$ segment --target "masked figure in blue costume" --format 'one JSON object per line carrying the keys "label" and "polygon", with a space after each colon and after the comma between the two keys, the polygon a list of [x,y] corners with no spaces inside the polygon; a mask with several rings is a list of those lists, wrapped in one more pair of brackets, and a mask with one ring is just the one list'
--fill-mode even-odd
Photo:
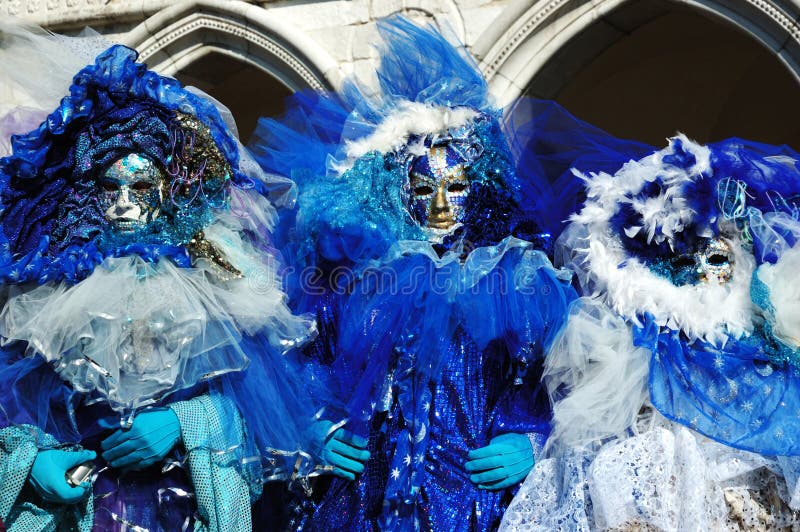
{"label": "masked figure in blue costume", "polygon": [[[501,125],[500,111],[489,105],[486,83],[463,49],[452,46],[438,33],[398,18],[378,23],[385,42],[378,71],[381,93],[371,97],[351,83],[344,88],[344,102],[334,97],[298,96],[283,122],[262,121],[252,149],[266,170],[291,174],[300,184],[299,202],[285,250],[295,261],[297,287],[292,296],[298,310],[317,312],[320,339],[309,351],[309,375],[327,383],[340,403],[326,406],[320,417],[329,467],[338,475],[317,506],[294,524],[308,529],[485,530],[497,526],[514,489],[531,467],[549,432],[550,410],[539,386],[542,353],[561,326],[574,293],[567,277],[553,269],[546,254],[550,241],[550,223],[537,206],[547,204],[546,188],[520,179]],[[328,416],[348,418],[344,428],[325,422]]]}
{"label": "masked figure in blue costume", "polygon": [[[250,503],[259,495],[264,476],[281,476],[281,451],[291,454],[302,447],[306,421],[300,391],[283,369],[283,351],[313,333],[313,321],[291,314],[279,285],[275,260],[267,239],[276,213],[265,197],[265,176],[237,142],[232,125],[211,100],[145,68],[132,49],[113,45],[86,66],[87,51],[97,47],[97,38],[63,38],[32,29],[3,26],[2,75],[25,105],[2,117],[4,158],[0,159],[0,272],[4,293],[0,325],[0,519],[13,530],[250,530]],[[13,57],[25,57],[29,70],[14,69]],[[37,80],[27,74],[47,70],[51,77]],[[70,83],[67,70],[83,64]],[[58,89],[67,95],[59,102],[52,99]],[[94,475],[76,466],[94,464]]]}
{"label": "masked figure in blue costume", "polygon": [[[800,156],[788,148],[733,139],[703,147],[680,135],[661,151],[631,142],[619,141],[574,119],[552,104],[536,103],[534,149],[555,174],[571,165],[585,184],[585,203],[558,241],[557,261],[575,270],[584,294],[571,311],[567,326],[547,357],[544,376],[554,404],[554,423],[545,458],[537,464],[510,505],[501,528],[509,530],[791,530],[800,526],[798,413],[800,409],[798,370],[799,299],[793,276],[798,227],[797,199]],[[573,145],[560,154],[549,149]]]}

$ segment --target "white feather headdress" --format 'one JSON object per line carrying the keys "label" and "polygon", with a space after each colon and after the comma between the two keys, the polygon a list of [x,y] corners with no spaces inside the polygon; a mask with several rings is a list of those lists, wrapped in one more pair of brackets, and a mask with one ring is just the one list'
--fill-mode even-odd
{"label": "white feather headdress", "polygon": [[[614,176],[606,173],[575,174],[586,181],[587,200],[584,208],[571,218],[572,223],[560,240],[560,245],[568,249],[572,264],[587,289],[625,318],[635,322],[646,313],[652,315],[657,323],[685,333],[690,340],[700,338],[720,345],[729,335],[738,336],[751,332],[753,307],[750,297],[750,279],[756,264],[752,254],[744,248],[737,232],[713,215],[702,213],[708,221],[696,224],[700,214],[690,200],[692,185],[704,179],[714,179],[709,150],[680,135],[670,141],[670,146],[641,160],[627,162]],[[636,238],[642,244],[672,250],[677,239],[711,237],[715,229],[730,244],[735,273],[730,281],[722,284],[702,283],[679,286],[651,270],[645,260],[631,252],[625,241]],[[612,222],[623,207],[634,213],[639,222],[620,226]],[[684,156],[680,164],[674,161],[678,156]]]}

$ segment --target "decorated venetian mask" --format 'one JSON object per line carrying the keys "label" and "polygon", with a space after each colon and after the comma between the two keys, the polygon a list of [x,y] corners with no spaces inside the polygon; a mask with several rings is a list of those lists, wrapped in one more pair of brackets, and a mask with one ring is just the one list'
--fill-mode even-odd
{"label": "decorated venetian mask", "polygon": [[733,254],[729,244],[725,240],[715,239],[711,239],[703,250],[697,254],[698,269],[697,267],[699,279],[704,282],[710,282],[720,284],[727,282],[732,278],[734,265]]}
{"label": "decorated venetian mask", "polygon": [[426,153],[416,158],[409,171],[410,187],[410,211],[417,222],[423,227],[432,230],[436,233],[446,233],[456,228],[458,223],[462,221],[465,201],[469,193],[470,184],[466,174],[467,167],[462,156],[447,144],[429,147]]}
{"label": "decorated venetian mask", "polygon": [[159,216],[163,199],[163,174],[152,160],[139,154],[133,153],[125,156],[112,163],[101,176],[100,181],[101,192],[100,203],[106,217],[119,232],[131,232],[144,227]]}
{"label": "decorated venetian mask", "polygon": [[722,284],[731,280],[733,276],[733,268],[734,264],[733,253],[728,242],[723,239],[712,238],[708,240],[695,252],[676,256],[666,261],[658,263],[652,267],[657,272],[670,278],[675,285],[697,284],[698,282],[716,284]]}

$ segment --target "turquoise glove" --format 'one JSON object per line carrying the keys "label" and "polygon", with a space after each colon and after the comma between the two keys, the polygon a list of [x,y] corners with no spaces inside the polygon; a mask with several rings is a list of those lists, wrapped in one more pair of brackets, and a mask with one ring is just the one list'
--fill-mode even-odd
{"label": "turquoise glove", "polygon": [[532,445],[527,435],[515,433],[508,433],[493,438],[488,446],[473,450],[468,453],[468,460],[465,464],[465,469],[472,474],[469,479],[481,489],[492,490],[503,489],[521,482],[534,466],[534,454]]}
{"label": "turquoise glove", "polygon": [[370,457],[370,452],[366,450],[369,441],[342,428],[337,429],[332,434],[328,434],[334,423],[327,420],[316,420],[312,428],[313,435],[323,444],[322,457],[326,465],[333,466],[333,474],[349,480],[355,480],[355,475],[364,472],[364,464]]}
{"label": "turquoise glove", "polygon": [[91,490],[91,483],[86,482],[76,487],[71,486],[66,479],[66,472],[76,466],[95,459],[95,452],[86,450],[78,451],[73,451],[53,449],[39,451],[34,461],[29,477],[29,482],[40,496],[47,501],[64,504],[74,504],[85,498]]}
{"label": "turquoise glove", "polygon": [[143,411],[135,416],[132,426],[126,430],[120,429],[102,442],[101,446],[104,451],[101,456],[114,468],[137,469],[144,469],[162,460],[175,446],[180,440],[180,425],[177,415],[171,410],[167,408],[158,408]]}

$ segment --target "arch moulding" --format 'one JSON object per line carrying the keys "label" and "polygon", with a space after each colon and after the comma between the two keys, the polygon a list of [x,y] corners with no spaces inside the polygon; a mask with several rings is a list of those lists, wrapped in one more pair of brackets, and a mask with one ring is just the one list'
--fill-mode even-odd
{"label": "arch moulding", "polygon": [[[495,22],[475,43],[473,50],[490,84],[490,88],[501,104],[505,104],[522,95],[538,72],[559,49],[599,19],[632,0],[519,0],[508,7]],[[800,2],[765,0],[672,0],[673,3],[695,8],[723,19],[751,35],[775,54],[800,83]]]}
{"label": "arch moulding", "polygon": [[190,64],[213,52],[221,53],[254,66],[274,77],[292,91],[307,89],[328,90],[336,88],[341,80],[341,74],[335,60],[312,39],[290,23],[264,9],[241,1],[216,2],[212,0],[190,0],[173,5],[152,15],[125,36],[124,43],[138,50],[141,58],[152,68],[166,75],[173,75]]}

